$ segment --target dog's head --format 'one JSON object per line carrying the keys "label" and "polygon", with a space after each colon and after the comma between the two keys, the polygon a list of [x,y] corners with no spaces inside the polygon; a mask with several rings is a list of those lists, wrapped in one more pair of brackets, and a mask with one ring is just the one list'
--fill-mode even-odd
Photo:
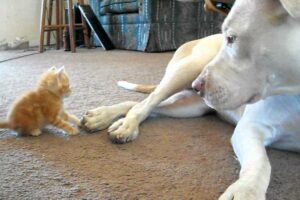
{"label": "dog's head", "polygon": [[216,57],[208,64],[196,80],[194,81],[192,86],[202,94],[207,104],[217,109],[233,109],[248,103],[253,103],[270,95],[283,94],[300,94],[300,0],[237,0],[222,26],[224,42],[220,51]]}

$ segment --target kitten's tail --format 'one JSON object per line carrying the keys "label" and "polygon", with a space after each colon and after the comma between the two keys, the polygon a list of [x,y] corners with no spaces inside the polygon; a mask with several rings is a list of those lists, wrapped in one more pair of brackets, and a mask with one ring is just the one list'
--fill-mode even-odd
{"label": "kitten's tail", "polygon": [[0,121],[0,128],[3,129],[10,129],[10,127],[11,127],[9,122],[7,121]]}

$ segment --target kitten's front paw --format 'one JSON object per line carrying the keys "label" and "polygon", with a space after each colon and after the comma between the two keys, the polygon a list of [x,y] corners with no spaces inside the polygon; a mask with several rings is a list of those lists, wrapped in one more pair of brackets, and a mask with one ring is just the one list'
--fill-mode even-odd
{"label": "kitten's front paw", "polygon": [[35,129],[37,130],[33,130],[31,133],[31,136],[37,137],[37,136],[41,135],[41,130],[39,129]]}
{"label": "kitten's front paw", "polygon": [[81,122],[79,118],[78,117],[74,115],[70,115],[69,118],[71,118],[71,122],[72,122],[78,126],[81,126]]}
{"label": "kitten's front paw", "polygon": [[75,117],[74,121],[76,125],[80,127],[81,125],[81,120],[79,118]]}
{"label": "kitten's front paw", "polygon": [[73,128],[71,128],[67,131],[69,135],[77,135],[79,133],[79,129],[75,128],[71,127]]}

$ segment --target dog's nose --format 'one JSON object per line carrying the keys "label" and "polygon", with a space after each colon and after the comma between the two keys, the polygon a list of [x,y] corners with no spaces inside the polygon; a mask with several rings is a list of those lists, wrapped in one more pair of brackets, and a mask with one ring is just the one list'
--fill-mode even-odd
{"label": "dog's nose", "polygon": [[203,94],[204,96],[205,84],[205,80],[203,79],[196,79],[192,84],[192,86],[193,90],[202,96]]}

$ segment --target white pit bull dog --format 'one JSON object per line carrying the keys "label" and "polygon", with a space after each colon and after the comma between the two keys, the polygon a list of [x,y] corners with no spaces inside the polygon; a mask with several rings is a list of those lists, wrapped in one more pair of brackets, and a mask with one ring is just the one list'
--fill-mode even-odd
{"label": "white pit bull dog", "polygon": [[[237,125],[232,138],[233,147],[241,164],[240,178],[228,188],[218,200],[264,200],[270,179],[271,167],[266,153],[265,146],[287,150],[300,152],[300,96],[292,96],[300,93],[300,0],[237,0],[230,13],[223,25],[223,35],[215,35],[185,44],[177,50],[167,67],[165,75],[157,87],[131,84],[126,82],[120,82],[119,85],[128,89],[145,92],[153,91],[143,102],[126,102],[111,106],[104,106],[87,112],[82,121],[83,125],[91,130],[100,130],[109,127],[109,136],[115,143],[124,143],[134,140],[138,135],[139,124],[147,118],[149,114],[160,114],[175,117],[193,117],[200,116],[214,109],[226,120]],[[193,91],[189,90],[191,84],[200,96]],[[125,117],[115,121],[118,117]]]}

